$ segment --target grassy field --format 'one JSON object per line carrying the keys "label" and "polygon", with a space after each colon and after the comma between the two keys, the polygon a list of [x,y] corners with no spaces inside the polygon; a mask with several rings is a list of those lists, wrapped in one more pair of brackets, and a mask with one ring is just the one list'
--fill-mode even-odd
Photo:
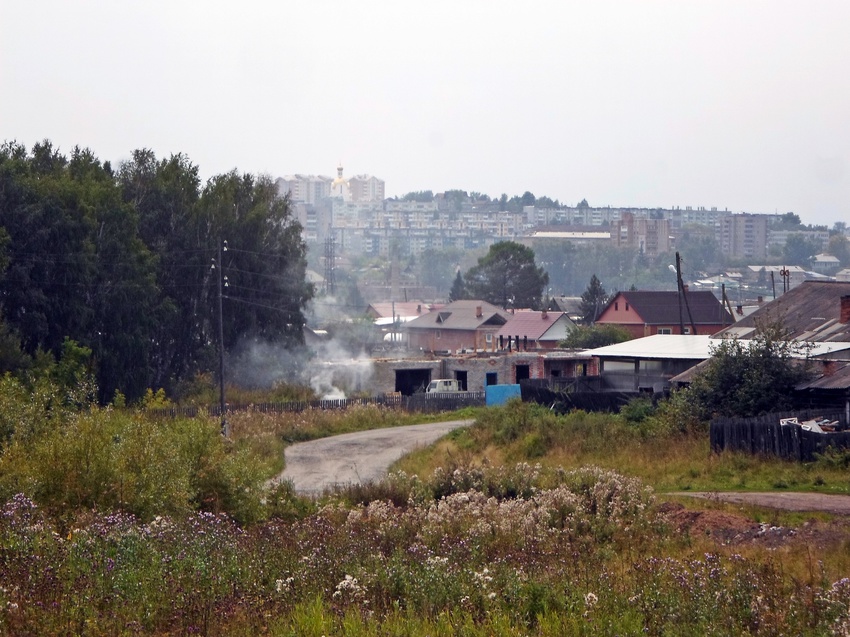
{"label": "grassy field", "polygon": [[681,491],[756,491],[780,489],[840,494],[850,494],[850,474],[844,456],[824,458],[812,463],[801,463],[732,452],[714,453],[709,448],[707,430],[679,431],[665,426],[650,416],[639,422],[630,422],[619,416],[578,412],[560,416],[538,406],[524,403],[514,403],[503,409],[480,411],[476,427],[454,432],[433,448],[410,455],[398,463],[397,467],[412,473],[427,474],[437,467],[452,463],[469,464],[485,460],[493,464],[533,461],[549,466],[573,467],[594,465],[611,469],[639,478],[658,492]]}
{"label": "grassy field", "polygon": [[[291,441],[379,426],[409,424],[411,417],[373,407],[343,413],[311,412],[298,415],[241,414],[232,416],[233,440],[221,440],[215,419],[152,421],[137,413],[105,409],[63,416],[33,430],[25,444],[13,440],[0,459],[0,635],[11,635],[469,635],[842,635],[850,630],[850,534],[841,518],[768,513],[702,502],[671,504],[664,491],[736,489],[792,489],[843,493],[850,490],[850,477],[840,456],[805,465],[708,451],[706,431],[682,427],[650,412],[627,416],[576,413],[560,416],[537,406],[513,403],[503,408],[474,410],[477,424],[401,461],[383,482],[339,490],[315,501],[298,498],[285,485],[268,492],[261,485],[281,468],[282,448]],[[679,525],[687,517],[745,528],[748,515],[757,533],[732,537],[697,524]]]}

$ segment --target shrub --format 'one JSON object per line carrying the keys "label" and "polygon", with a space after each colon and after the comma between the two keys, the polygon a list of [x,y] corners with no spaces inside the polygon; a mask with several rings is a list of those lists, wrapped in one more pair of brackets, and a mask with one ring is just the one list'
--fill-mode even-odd
{"label": "shrub", "polygon": [[158,515],[184,514],[192,510],[227,511],[240,521],[255,521],[262,518],[261,489],[268,468],[245,447],[225,441],[220,435],[218,423],[208,418],[155,421],[133,412],[95,408],[89,411],[77,413],[22,442],[15,439],[0,459],[0,496],[7,497],[22,491],[53,514],[63,517],[78,509],[124,510],[146,521]]}
{"label": "shrub", "polygon": [[627,404],[622,406],[620,410],[620,414],[628,423],[641,423],[656,411],[651,399],[644,397],[631,399]]}

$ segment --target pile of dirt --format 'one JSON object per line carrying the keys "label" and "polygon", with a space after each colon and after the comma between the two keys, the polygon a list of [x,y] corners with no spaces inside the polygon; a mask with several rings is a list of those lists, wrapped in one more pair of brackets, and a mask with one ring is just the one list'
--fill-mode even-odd
{"label": "pile of dirt", "polygon": [[688,509],[682,504],[667,502],[661,505],[660,510],[663,517],[672,529],[690,536],[710,538],[722,546],[757,545],[773,548],[798,543],[816,546],[826,546],[850,540],[850,521],[844,517],[825,522],[813,519],[807,521],[797,528],[760,523],[743,515],[710,509],[700,510]]}

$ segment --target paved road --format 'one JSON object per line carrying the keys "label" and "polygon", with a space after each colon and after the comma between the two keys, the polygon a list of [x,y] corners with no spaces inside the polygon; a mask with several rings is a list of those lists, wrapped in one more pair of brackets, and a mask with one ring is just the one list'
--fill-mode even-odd
{"label": "paved road", "polygon": [[291,445],[285,449],[285,470],[276,480],[291,480],[296,492],[303,495],[318,495],[326,488],[338,485],[377,481],[385,475],[390,465],[404,455],[416,449],[431,444],[452,430],[472,424],[474,420],[458,420],[453,421],[371,430],[339,435]]}

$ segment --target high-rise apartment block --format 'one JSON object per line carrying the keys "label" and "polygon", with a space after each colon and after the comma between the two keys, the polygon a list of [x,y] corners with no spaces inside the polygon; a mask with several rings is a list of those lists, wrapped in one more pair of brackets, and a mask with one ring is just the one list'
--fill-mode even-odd
{"label": "high-rise apartment block", "polygon": [[584,242],[592,235],[609,235],[614,246],[638,250],[651,259],[670,252],[681,235],[714,237],[724,255],[734,259],[750,259],[760,262],[767,258],[769,246],[784,246],[789,234],[802,234],[824,246],[830,241],[827,229],[769,227],[777,215],[743,213],[737,214],[715,208],[695,207],[672,208],[590,207],[585,200],[577,206],[541,208],[531,205],[506,210],[505,202],[478,195],[471,197],[461,191],[438,192],[431,197],[386,198],[385,181],[365,174],[344,178],[342,166],[338,166],[336,177],[296,174],[283,177],[276,181],[279,192],[290,196],[295,216],[302,225],[304,239],[309,242],[322,242],[333,236],[342,250],[386,256],[395,245],[410,254],[420,254],[423,250],[453,247],[465,250],[481,248],[501,240],[530,241],[541,237],[541,230],[549,237],[572,242]]}
{"label": "high-rise apartment block", "polygon": [[344,201],[365,202],[383,201],[385,197],[385,186],[384,181],[372,176],[364,174],[347,179],[343,178],[343,167],[338,165],[336,178],[325,176],[304,175],[298,174],[285,176],[275,181],[280,194],[289,194],[292,201],[297,203],[316,204],[329,197],[341,197]]}
{"label": "high-rise apartment block", "polygon": [[752,258],[763,259],[767,256],[768,234],[768,215],[762,215],[744,213],[740,214],[726,214],[719,217],[715,229],[715,236],[722,253],[728,257],[748,259]]}
{"label": "high-rise apartment block", "polygon": [[666,219],[655,219],[644,217],[637,217],[633,212],[622,212],[620,220],[611,223],[611,240],[618,247],[625,247],[635,249],[649,257],[653,258],[661,254],[667,253],[671,250],[670,222]]}

